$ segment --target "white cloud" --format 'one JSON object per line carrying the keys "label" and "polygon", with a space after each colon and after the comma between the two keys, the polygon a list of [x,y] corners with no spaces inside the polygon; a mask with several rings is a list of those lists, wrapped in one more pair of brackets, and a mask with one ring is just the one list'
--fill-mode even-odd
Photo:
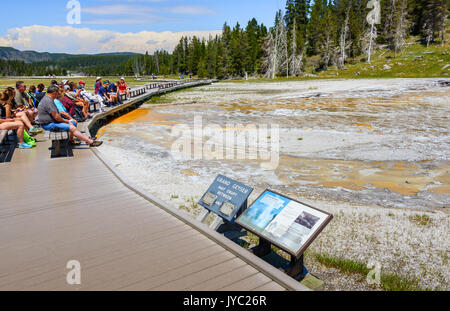
{"label": "white cloud", "polygon": [[9,29],[6,35],[0,38],[0,46],[9,46],[21,50],[33,50],[43,52],[60,52],[78,54],[86,54],[120,52],[129,52],[144,53],[147,51],[152,52],[156,50],[163,49],[171,52],[175,47],[183,36],[194,36],[205,38],[221,33],[220,30],[205,31],[163,32],[157,32],[143,31],[135,33],[130,32],[123,33],[105,30],[94,30],[87,28],[77,28],[69,26],[55,26],[51,27],[47,26],[34,25],[17,28]]}

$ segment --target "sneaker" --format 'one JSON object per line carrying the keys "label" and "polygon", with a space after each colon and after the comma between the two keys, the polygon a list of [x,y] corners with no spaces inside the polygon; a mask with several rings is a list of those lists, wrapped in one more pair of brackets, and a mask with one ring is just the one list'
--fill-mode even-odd
{"label": "sneaker", "polygon": [[102,145],[104,143],[101,141],[94,141],[93,143],[88,146],[91,147],[98,147]]}
{"label": "sneaker", "polygon": [[19,145],[19,149],[30,149],[34,147],[30,145],[24,142],[25,143],[23,143]]}
{"label": "sneaker", "polygon": [[43,129],[42,128],[34,127],[32,128],[28,131],[31,135],[31,133],[34,134],[38,134],[43,132]]}

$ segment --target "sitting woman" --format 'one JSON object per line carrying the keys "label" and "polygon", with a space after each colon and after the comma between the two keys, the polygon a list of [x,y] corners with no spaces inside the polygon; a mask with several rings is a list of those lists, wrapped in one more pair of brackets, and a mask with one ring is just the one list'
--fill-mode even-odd
{"label": "sitting woman", "polygon": [[17,108],[13,100],[15,91],[13,88],[7,88],[4,92],[0,93],[0,105],[2,106],[2,110],[4,109],[5,113],[5,117],[11,119],[19,119],[25,124],[27,132],[31,134],[37,134],[42,132],[42,129],[37,128],[33,126],[26,111],[22,109]]}
{"label": "sitting woman", "polygon": [[119,90],[119,94],[127,93],[126,94],[127,98],[130,98],[130,93],[127,85],[123,76],[120,81],[118,86]]}
{"label": "sitting woman", "polygon": [[23,122],[21,120],[5,118],[0,118],[0,130],[16,130],[19,141],[19,149],[28,149],[32,148],[32,146],[24,142],[24,130],[25,126]]}
{"label": "sitting woman", "polygon": [[93,117],[89,114],[89,112],[90,102],[81,97],[81,90],[77,90],[77,86],[74,82],[70,82],[72,83],[69,83],[69,91],[66,93],[68,94],[70,98],[74,100],[74,104],[82,109],[83,114],[86,119],[89,119]]}

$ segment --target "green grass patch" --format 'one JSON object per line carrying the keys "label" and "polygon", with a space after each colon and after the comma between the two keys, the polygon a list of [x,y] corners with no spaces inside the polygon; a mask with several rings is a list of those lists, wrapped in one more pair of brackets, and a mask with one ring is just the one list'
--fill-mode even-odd
{"label": "green grass patch", "polygon": [[[324,254],[313,254],[312,256],[321,264],[325,266],[334,268],[339,270],[342,272],[350,274],[357,274],[366,277],[371,270],[364,263],[348,259],[345,259]],[[380,285],[384,290],[389,291],[421,291],[425,290],[419,286],[415,280],[410,280],[399,276],[394,274],[381,273],[380,278]]]}
{"label": "green grass patch", "polygon": [[420,226],[429,226],[432,222],[431,218],[427,215],[419,215],[417,214],[413,216],[409,216],[409,220],[413,223]]}
{"label": "green grass patch", "polygon": [[443,44],[431,44],[428,48],[419,42],[417,37],[411,37],[402,51],[398,53],[386,48],[377,49],[371,58],[371,65],[366,62],[366,55],[347,59],[347,63],[343,69],[339,69],[335,66],[330,66],[327,71],[315,72],[315,68],[317,68],[317,60],[313,57],[307,59],[304,75],[299,77],[277,77],[274,79],[265,78],[244,80],[232,80],[223,82],[243,82],[256,83],[273,82],[300,81],[320,79],[341,79],[396,78],[429,78],[446,77],[450,76],[450,66],[445,67],[450,63],[450,45],[449,40]]}

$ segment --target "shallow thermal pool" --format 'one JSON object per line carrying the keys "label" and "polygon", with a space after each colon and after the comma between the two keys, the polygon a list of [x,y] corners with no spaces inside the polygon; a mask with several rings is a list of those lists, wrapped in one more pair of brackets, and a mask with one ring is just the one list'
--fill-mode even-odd
{"label": "shallow thermal pool", "polygon": [[[218,173],[223,174],[240,181],[256,189],[251,198],[255,198],[263,189],[268,188],[306,198],[404,208],[427,209],[450,207],[450,121],[450,89],[438,83],[438,79],[372,79],[368,80],[332,80],[271,83],[220,83],[170,94],[152,100],[136,110],[116,120],[104,128],[99,134],[106,143],[100,149],[115,165],[141,186],[165,200],[181,197],[198,200]],[[209,124],[216,124],[225,134],[234,126],[239,129],[252,124],[258,129],[268,126],[267,146],[279,145],[277,166],[270,170],[262,164],[263,159],[179,159],[172,151],[175,142],[180,141],[180,137],[172,135],[173,128],[183,125],[195,135],[194,128],[195,117],[202,122],[200,131]],[[207,133],[202,133],[203,142],[218,140]],[[279,139],[269,130],[279,125]],[[227,146],[225,152],[237,147]],[[248,150],[255,146],[249,143]]]}

